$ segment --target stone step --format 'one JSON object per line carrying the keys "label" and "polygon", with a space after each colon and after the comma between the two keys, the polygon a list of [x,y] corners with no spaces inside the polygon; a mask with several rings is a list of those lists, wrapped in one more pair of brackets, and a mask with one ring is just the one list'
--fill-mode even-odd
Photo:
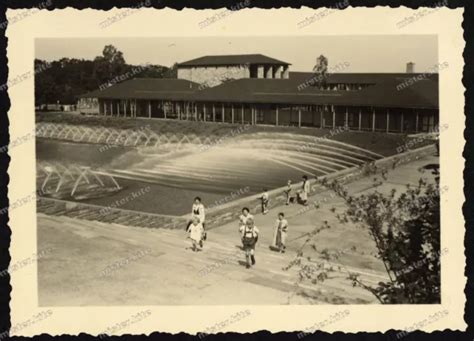
{"label": "stone step", "polygon": [[93,217],[99,217],[98,212],[94,211],[96,210],[86,209],[82,209],[80,214],[75,215],[75,218],[79,219],[92,220]]}
{"label": "stone step", "polygon": [[176,228],[174,221],[171,217],[163,216],[156,216],[145,213],[138,212],[133,212],[125,210],[110,210],[105,213],[101,212],[104,207],[87,206],[87,204],[73,203],[71,207],[66,209],[66,202],[56,201],[49,199],[41,198],[38,202],[36,211],[51,215],[74,217],[92,221],[117,222],[126,225],[134,225],[142,227],[159,228]]}
{"label": "stone step", "polygon": [[[237,241],[228,241],[221,240],[215,242],[211,240],[207,240],[204,245],[204,252],[208,253],[212,255],[210,261],[203,260],[203,264],[211,265],[223,260],[225,261],[229,259],[236,258],[236,255],[241,255],[243,260],[243,252],[235,247],[240,243]],[[257,257],[262,261],[258,262],[265,266],[269,266],[269,271],[273,274],[281,275],[285,273],[281,269],[282,261],[290,262],[291,257],[287,257],[269,250],[268,245],[262,244],[257,247],[256,252]],[[182,250],[182,248],[186,246],[187,241],[184,233],[167,230],[159,230],[157,236],[163,244],[164,237],[166,240],[166,244],[177,250]],[[377,278],[374,280],[370,280],[370,274],[366,273],[361,273],[368,283],[376,283],[381,278]],[[124,225],[115,223],[115,227],[126,228]],[[75,220],[74,224],[79,224],[79,219],[75,218]],[[357,269],[351,269],[351,271],[358,272]],[[278,267],[274,266],[276,260]]]}
{"label": "stone step", "polygon": [[[352,303],[373,302],[371,294],[363,291],[357,294],[358,299],[354,300],[354,290],[350,281],[346,279],[344,274],[334,272],[330,274],[330,278],[324,282],[316,284],[306,281],[295,286],[298,276],[297,269],[293,268],[286,271],[281,268],[293,258],[291,254],[276,254],[263,246],[256,249],[257,265],[250,270],[246,270],[243,265],[245,259],[244,252],[237,248],[238,242],[229,238],[207,241],[202,252],[194,253],[189,250],[190,244],[185,238],[186,234],[182,231],[170,230],[144,230],[137,227],[137,234],[133,239],[133,244],[143,249],[150,249],[159,252],[157,267],[163,262],[172,267],[175,263],[177,269],[181,269],[182,275],[189,279],[193,276],[200,276],[204,282],[218,280],[224,277],[229,280],[243,281],[287,292],[298,291],[304,291],[306,295],[312,296],[322,303],[340,302],[344,301]],[[92,231],[98,236],[102,235],[120,241],[126,240],[132,242],[128,238],[130,229],[134,228],[115,223],[91,222],[75,218],[59,217],[40,215],[41,218],[53,222],[62,229],[74,229]],[[174,277],[179,277],[180,273],[173,273]],[[183,270],[183,263],[188,265]]]}
{"label": "stone step", "polygon": [[90,214],[90,210],[87,208],[77,208],[79,209],[71,210],[66,214],[70,217],[79,218],[83,216],[86,216]]}

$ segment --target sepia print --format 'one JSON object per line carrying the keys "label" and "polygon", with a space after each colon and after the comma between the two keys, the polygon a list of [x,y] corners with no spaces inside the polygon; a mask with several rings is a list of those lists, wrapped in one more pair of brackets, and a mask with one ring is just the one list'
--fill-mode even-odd
{"label": "sepia print", "polygon": [[[351,72],[351,57],[345,53],[349,38],[294,38],[302,51],[310,40],[322,53],[324,44],[332,47],[334,59],[348,58],[331,69],[329,56],[315,54],[314,65],[306,70],[297,50],[283,61],[274,55],[232,53],[249,38],[233,38],[227,55],[204,55],[209,48],[220,45],[220,39],[202,38],[202,56],[185,61],[179,53],[187,44],[176,38],[172,65],[149,64],[145,66],[127,64],[127,54],[110,43],[92,60],[59,56],[51,59],[52,51],[66,49],[71,40],[50,41],[36,40],[38,50],[50,54],[50,60],[35,59],[37,69],[46,69],[35,77],[37,181],[38,249],[50,247],[57,251],[39,262],[39,301],[45,305],[146,304],[309,304],[440,303],[439,142],[438,64],[436,37],[351,37],[352,44],[361,41],[380,54],[380,64],[366,67],[368,72]],[[419,46],[385,65],[382,45]],[[160,286],[160,291],[146,285],[130,299],[119,294],[143,281]],[[286,38],[267,38],[267,49]],[[72,266],[59,272],[58,257]],[[242,294],[227,295],[229,288],[239,287]],[[90,46],[98,43],[82,39],[76,43]],[[140,56],[144,65],[151,55]],[[157,39],[153,46],[165,46]]]}
{"label": "sepia print", "polygon": [[[29,335],[35,330],[88,330],[102,336],[146,330],[191,331],[202,337],[225,330],[255,330],[273,327],[260,316],[267,308],[291,319],[272,330],[300,330],[300,339],[316,330],[363,329],[386,330],[389,324],[376,319],[383,314],[401,314],[399,339],[413,330],[457,326],[459,307],[463,301],[451,295],[456,285],[445,282],[463,274],[449,261],[462,256],[462,236],[458,233],[460,208],[458,168],[458,156],[446,144],[445,136],[459,136],[462,105],[447,84],[460,85],[458,55],[449,55],[445,36],[437,32],[418,34],[414,27],[446,12],[435,10],[398,29],[396,24],[409,14],[392,16],[392,28],[376,32],[340,30],[334,35],[316,28],[337,20],[345,6],[292,15],[293,33],[249,34],[231,24],[254,12],[245,1],[232,9],[203,12],[180,34],[131,36],[124,31],[136,20],[151,20],[157,14],[146,5],[122,11],[90,15],[98,27],[88,25],[83,36],[69,32],[53,36],[46,31],[35,36],[30,47],[32,70],[18,68],[13,60],[9,84],[4,85],[13,96],[28,91],[28,124],[21,128],[13,119],[12,160],[24,160],[24,190],[1,211],[19,219],[30,217],[33,246],[12,261],[15,266],[13,288],[21,288],[28,272],[32,279],[32,308],[19,309],[16,323],[26,320],[34,323],[15,326],[15,334]],[[59,322],[61,309],[78,315],[82,324],[63,328]],[[180,326],[175,320],[190,313],[190,308],[203,319]],[[321,318],[299,320],[295,317],[308,314],[296,309],[314,309]],[[93,312],[108,316],[89,324],[85,319]],[[443,117],[448,93],[455,109]],[[418,309],[419,321],[405,312],[410,306]],[[211,34],[221,27],[233,27],[229,33]],[[225,310],[211,318],[212,307]],[[186,12],[169,15],[183,21]],[[266,29],[271,33],[273,21],[270,15]],[[23,21],[33,23],[39,13]],[[13,245],[24,246],[13,236]],[[12,184],[19,186],[21,180],[13,178]],[[46,317],[37,321],[29,315]]]}

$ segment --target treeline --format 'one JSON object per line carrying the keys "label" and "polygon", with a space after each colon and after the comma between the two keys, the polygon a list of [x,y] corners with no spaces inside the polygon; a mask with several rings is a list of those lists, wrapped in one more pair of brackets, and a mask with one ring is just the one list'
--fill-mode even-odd
{"label": "treeline", "polygon": [[49,62],[39,59],[35,59],[35,78],[35,105],[40,106],[46,104],[76,104],[78,95],[99,89],[104,89],[110,86],[132,78],[176,78],[176,67],[169,68],[161,65],[132,65],[126,63],[122,53],[111,45],[106,45],[103,50],[102,56],[98,56],[93,60],[75,59],[63,58],[57,61]]}

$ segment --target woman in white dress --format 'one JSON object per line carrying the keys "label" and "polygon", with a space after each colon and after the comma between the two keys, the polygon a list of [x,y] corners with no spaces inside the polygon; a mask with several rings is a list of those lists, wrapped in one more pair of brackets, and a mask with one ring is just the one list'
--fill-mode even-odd
{"label": "woman in white dress", "polygon": [[239,217],[239,230],[242,226],[246,226],[246,223],[248,219],[254,219],[253,215],[249,213],[249,209],[246,207],[245,206],[242,210],[242,214]]}
{"label": "woman in white dress", "polygon": [[273,249],[277,250],[282,253],[284,253],[286,248],[286,242],[288,226],[288,221],[284,218],[284,214],[285,213],[281,212],[278,215],[278,219],[276,220],[274,233],[272,245]]}
{"label": "woman in white dress", "polygon": [[203,226],[204,228],[205,222],[205,210],[204,206],[201,201],[201,199],[200,197],[196,197],[194,200],[194,202],[192,208],[192,214],[191,212],[192,217],[197,216],[200,220],[200,222]]}
{"label": "woman in white dress", "polygon": [[310,185],[308,179],[309,178],[305,175],[303,175],[303,181],[301,190],[299,192],[299,199],[300,203],[306,206],[308,205],[308,195],[310,191]]}
{"label": "woman in white dress", "polygon": [[203,247],[202,242],[202,240],[206,240],[207,236],[207,234],[205,231],[205,209],[200,197],[196,197],[192,206],[191,219],[192,220],[188,223],[187,228],[188,229],[191,224],[195,216],[199,219],[199,222],[202,226],[203,230],[202,239],[200,242],[200,246]]}

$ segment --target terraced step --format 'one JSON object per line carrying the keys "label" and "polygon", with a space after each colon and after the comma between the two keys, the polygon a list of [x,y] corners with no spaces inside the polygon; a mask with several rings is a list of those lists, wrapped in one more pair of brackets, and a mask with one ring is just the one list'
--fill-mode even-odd
{"label": "terraced step", "polygon": [[[160,229],[143,229],[136,227],[125,226],[117,223],[93,222],[75,218],[39,215],[39,219],[43,222],[40,227],[45,224],[59,226],[63,230],[72,230],[80,236],[106,238],[131,242],[142,250],[149,249],[155,250],[160,256],[156,260],[156,267],[165,264],[175,269],[171,277],[201,282],[204,284],[218,282],[223,279],[235,282],[238,287],[239,282],[271,289],[287,294],[294,292],[298,295],[310,296],[313,303],[328,304],[340,303],[351,304],[373,303],[374,299],[371,294],[360,288],[353,288],[345,273],[337,272],[330,273],[330,278],[323,282],[314,284],[309,281],[298,282],[298,272],[295,267],[284,271],[282,267],[290,262],[295,255],[289,252],[284,254],[272,252],[265,243],[259,244],[256,250],[257,265],[252,270],[246,270],[243,264],[245,258],[242,250],[238,247],[240,243],[238,233],[226,235],[209,233],[209,239],[205,242],[203,251],[195,254],[186,249],[189,245],[185,231]],[[369,276],[361,275],[368,284]],[[129,239],[132,234],[134,239]]]}
{"label": "terraced step", "polygon": [[[62,216],[93,221],[101,221],[107,223],[113,222],[133,226],[155,228],[176,228],[180,226],[184,226],[186,222],[186,218],[147,213],[114,208],[75,202],[70,202],[62,200],[42,197],[38,197],[37,211],[49,215],[58,216]],[[106,210],[104,214],[104,207]]]}

